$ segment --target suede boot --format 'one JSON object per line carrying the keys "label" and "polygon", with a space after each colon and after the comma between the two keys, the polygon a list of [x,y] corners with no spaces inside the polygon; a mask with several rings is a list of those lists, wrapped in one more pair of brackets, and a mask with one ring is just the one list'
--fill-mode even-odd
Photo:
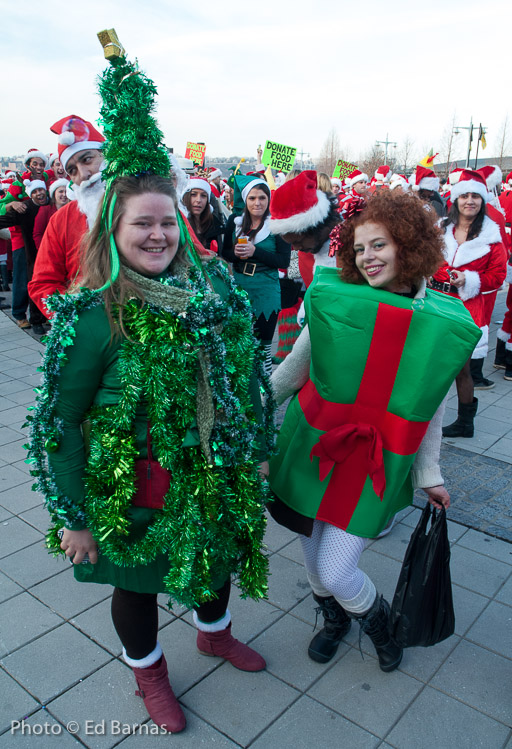
{"label": "suede boot", "polygon": [[496,343],[496,347],[495,358],[493,365],[495,368],[502,369],[506,369],[506,346],[504,341],[498,338]]}
{"label": "suede boot", "polygon": [[132,668],[139,689],[134,693],[142,698],[150,717],[154,723],[169,732],[174,733],[182,732],[186,725],[186,720],[182,709],[173,691],[169,682],[167,664],[163,654],[158,662],[146,668]]}
{"label": "suede boot", "polygon": [[254,672],[262,670],[266,667],[266,662],[256,651],[234,638],[231,633],[231,621],[225,629],[215,632],[206,632],[198,629],[197,640],[197,648],[201,654],[209,656],[217,656],[229,661],[234,666],[240,670]]}
{"label": "suede boot", "polygon": [[473,403],[469,404],[464,404],[459,401],[458,408],[458,416],[457,420],[447,427],[443,427],[442,433],[443,437],[458,437],[471,438],[474,434],[474,418],[476,414],[478,406],[478,400],[473,397]]}
{"label": "suede boot", "polygon": [[470,360],[470,370],[475,389],[488,390],[495,387],[495,383],[489,379],[484,377],[483,372],[483,367],[484,359],[482,358]]}
{"label": "suede boot", "polygon": [[313,593],[314,600],[318,603],[317,614],[322,613],[324,620],[324,626],[313,638],[310,643],[308,650],[308,654],[311,659],[320,663],[325,663],[331,660],[336,653],[339,645],[344,636],[349,632],[351,625],[351,619],[342,607],[333,596],[327,598],[323,598]]}
{"label": "suede boot", "polygon": [[379,665],[382,671],[387,672],[395,670],[400,664],[403,654],[403,649],[393,641],[388,632],[388,625],[390,609],[388,602],[378,594],[372,607],[367,613],[362,616],[354,616],[359,622],[362,633],[366,633],[370,638],[375,647],[379,661]]}

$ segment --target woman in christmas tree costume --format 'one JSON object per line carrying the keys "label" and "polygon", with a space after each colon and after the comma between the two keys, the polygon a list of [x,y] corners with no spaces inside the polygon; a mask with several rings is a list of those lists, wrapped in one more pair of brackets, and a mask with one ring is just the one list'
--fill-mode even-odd
{"label": "woman in christmas tree costume", "polygon": [[[32,422],[30,461],[54,523],[47,540],[52,551],[63,550],[72,561],[78,581],[113,584],[112,620],[123,645],[123,656],[134,672],[139,689],[153,722],[175,733],[185,728],[185,717],[169,683],[166,662],[157,639],[158,618],[157,593],[166,591],[172,599],[194,608],[198,650],[206,655],[221,656],[241,670],[257,671],[266,667],[262,656],[232,637],[228,605],[231,573],[237,574],[242,593],[256,598],[265,596],[267,563],[260,550],[264,530],[262,485],[259,470],[265,471],[266,435],[271,441],[271,421],[261,415],[261,396],[255,371],[263,372],[252,330],[249,304],[218,259],[202,262],[195,253],[178,209],[166,151],[154,121],[149,116],[154,90],[151,83],[121,55],[101,80],[104,126],[110,137],[105,149],[107,186],[105,201],[84,250],[80,293],[53,297],[49,303],[55,314],[44,361],[44,378]],[[135,155],[126,152],[124,127],[139,134],[138,151],[146,153],[146,173],[129,174]],[[116,97],[117,113],[110,119],[110,94]]]}
{"label": "woman in christmas tree costume", "polygon": [[[393,671],[401,663],[402,649],[390,639],[387,628],[389,605],[358,565],[369,538],[376,538],[396,512],[412,503],[413,486],[424,488],[432,505],[448,507],[450,501],[438,468],[443,404],[453,375],[478,340],[479,332],[460,302],[426,289],[426,279],[443,261],[441,236],[432,217],[415,197],[381,191],[351,219],[333,230],[330,241],[338,247],[341,268],[318,268],[305,298],[307,324],[288,359],[273,373],[272,382],[278,403],[293,395],[278,438],[279,452],[270,464],[270,484],[276,498],[268,508],[278,522],[299,533],[313,596],[325,618],[325,627],[313,638],[308,651],[311,658],[322,663],[331,660],[354,617],[373,641],[382,671]],[[273,231],[283,233],[285,241],[296,242],[302,233],[324,220],[327,209],[305,178],[299,190],[300,177],[275,192],[271,207]]]}

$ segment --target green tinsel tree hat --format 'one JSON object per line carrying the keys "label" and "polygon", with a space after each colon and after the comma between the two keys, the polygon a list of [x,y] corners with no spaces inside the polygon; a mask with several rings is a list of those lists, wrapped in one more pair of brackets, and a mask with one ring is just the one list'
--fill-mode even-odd
{"label": "green tinsel tree hat", "polygon": [[[154,117],[156,86],[138,67],[138,63],[129,61],[114,29],[98,32],[98,37],[104,49],[105,57],[110,63],[99,79],[98,89],[102,99],[99,122],[107,139],[102,148],[106,162],[103,173],[106,189],[102,213],[104,229],[110,237],[111,277],[100,291],[106,290],[116,279],[119,272],[119,257],[112,231],[112,220],[116,197],[115,192],[111,189],[116,178],[129,175],[137,176],[150,173],[169,178],[172,171],[168,152],[163,142],[163,135]],[[188,246],[190,260],[196,264],[201,265],[184,221],[178,210],[177,216],[180,233],[180,243]]]}

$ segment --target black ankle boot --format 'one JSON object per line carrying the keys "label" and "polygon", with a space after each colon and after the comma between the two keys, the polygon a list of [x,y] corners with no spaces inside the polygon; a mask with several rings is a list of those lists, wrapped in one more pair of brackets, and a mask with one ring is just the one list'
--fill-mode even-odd
{"label": "black ankle boot", "polygon": [[317,609],[317,613],[322,613],[324,620],[324,626],[313,638],[310,643],[308,650],[309,657],[316,662],[325,663],[331,660],[334,656],[343,637],[349,632],[351,625],[351,620],[345,611],[333,596],[326,598],[322,598],[313,593],[313,598],[319,605]]}
{"label": "black ankle boot", "polygon": [[495,358],[493,365],[495,368],[502,369],[506,369],[506,349],[505,342],[498,338],[496,343],[496,347]]}
{"label": "black ankle boot", "polygon": [[505,354],[505,370],[504,379],[508,381],[512,381],[512,350],[506,349]]}
{"label": "black ankle boot", "polygon": [[483,372],[483,367],[484,359],[482,358],[470,360],[470,371],[474,384],[475,389],[487,390],[495,387],[495,383],[487,378],[484,377]]}
{"label": "black ankle boot", "polygon": [[375,601],[372,607],[365,615],[356,617],[360,623],[361,631],[369,636],[375,647],[379,661],[379,665],[382,671],[387,672],[395,670],[400,664],[403,654],[403,649],[393,641],[388,632],[388,625],[390,609],[388,602],[381,596],[377,595]]}
{"label": "black ankle boot", "polygon": [[476,414],[478,406],[478,399],[473,398],[473,403],[467,404],[461,403],[459,400],[458,409],[458,416],[457,420],[447,427],[443,427],[442,432],[443,437],[458,437],[471,438],[474,434],[474,418]]}

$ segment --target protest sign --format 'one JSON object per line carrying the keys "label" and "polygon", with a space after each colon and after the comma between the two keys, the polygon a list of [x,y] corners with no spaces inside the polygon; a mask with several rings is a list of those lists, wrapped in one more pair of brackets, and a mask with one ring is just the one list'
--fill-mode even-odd
{"label": "protest sign", "polygon": [[338,160],[333,173],[332,178],[338,178],[342,180],[357,168],[357,166],[349,162],[340,159]]}
{"label": "protest sign", "polygon": [[206,148],[206,144],[195,143],[191,142],[187,142],[187,145],[185,153],[185,158],[189,158],[195,163],[201,165],[203,164],[205,155]]}
{"label": "protest sign", "polygon": [[293,168],[297,149],[295,148],[267,140],[265,146],[262,157],[262,163],[266,166],[287,173]]}

